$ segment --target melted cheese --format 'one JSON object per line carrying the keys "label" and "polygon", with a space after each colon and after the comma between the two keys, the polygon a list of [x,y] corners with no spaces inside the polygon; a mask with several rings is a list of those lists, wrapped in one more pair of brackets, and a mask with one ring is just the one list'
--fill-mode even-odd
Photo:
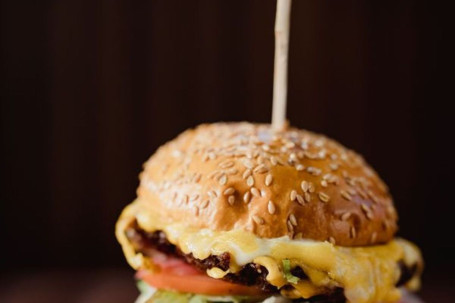
{"label": "melted cheese", "polygon": [[[283,295],[294,298],[299,297],[307,298],[319,294],[327,292],[336,287],[343,288],[348,302],[356,303],[395,302],[400,298],[400,291],[395,287],[400,275],[398,263],[401,259],[406,265],[422,264],[420,253],[416,247],[411,243],[401,239],[396,239],[384,245],[364,247],[340,247],[327,242],[320,242],[309,240],[295,240],[285,237],[270,239],[259,238],[253,234],[241,230],[223,231],[213,231],[206,229],[190,228],[181,224],[166,224],[150,213],[136,212],[133,204],[126,208],[117,225],[117,236],[123,247],[126,256],[131,266],[135,268],[148,268],[153,270],[154,265],[141,254],[135,252],[124,233],[125,229],[133,220],[137,220],[140,227],[149,232],[160,230],[165,232],[169,241],[180,248],[186,254],[192,253],[195,258],[204,259],[212,255],[218,255],[227,252],[231,255],[231,264],[229,270],[225,272],[217,268],[213,268],[207,271],[208,275],[214,278],[221,278],[229,272],[237,272],[243,265],[252,262],[262,265],[268,270],[267,281],[279,288],[285,285],[293,286],[292,290],[281,291]],[[309,278],[309,281],[301,281],[297,284],[288,284],[283,274],[282,263],[283,259],[290,259],[292,267],[300,266]],[[411,289],[419,286],[419,278],[417,274],[406,286]]]}

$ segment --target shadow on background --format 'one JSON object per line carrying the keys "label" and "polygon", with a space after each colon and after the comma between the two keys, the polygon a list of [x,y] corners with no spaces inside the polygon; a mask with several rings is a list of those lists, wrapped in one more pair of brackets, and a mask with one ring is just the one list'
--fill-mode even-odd
{"label": "shadow on background", "polygon": [[[82,1],[1,1],[1,166],[0,217],[2,244],[0,266],[7,279],[0,290],[11,295],[19,285],[41,283],[51,288],[53,279],[67,285],[77,280],[75,290],[87,292],[87,286],[104,280],[112,286],[103,289],[122,289],[130,297],[134,292],[131,276],[113,234],[114,224],[123,206],[133,200],[141,165],[157,147],[187,128],[204,122],[246,120],[264,122],[270,121],[272,92],[274,1],[133,1],[86,0]],[[452,273],[455,267],[453,236],[453,161],[451,111],[444,109],[450,87],[444,40],[448,30],[446,11],[439,3],[428,1],[294,1],[292,15],[289,82],[289,119],[294,126],[324,133],[363,154],[389,185],[400,214],[400,234],[422,246],[427,264],[423,295],[430,302],[454,302],[450,287],[455,282]],[[114,296],[113,302],[127,302],[125,298]],[[92,302],[77,299],[73,302]]]}

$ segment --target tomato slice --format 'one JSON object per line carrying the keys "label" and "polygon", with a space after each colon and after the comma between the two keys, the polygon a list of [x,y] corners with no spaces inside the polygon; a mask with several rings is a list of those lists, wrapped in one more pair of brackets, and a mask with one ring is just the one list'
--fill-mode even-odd
{"label": "tomato slice", "polygon": [[162,271],[154,273],[144,270],[139,270],[136,275],[138,278],[143,280],[152,286],[158,289],[163,289],[181,292],[202,294],[211,295],[247,295],[251,296],[256,295],[260,295],[261,291],[259,289],[242,285],[235,284],[209,277],[203,273],[186,275],[178,274],[181,272],[173,272]]}
{"label": "tomato slice", "polygon": [[262,295],[261,291],[257,288],[227,282],[222,280],[211,278],[205,273],[193,266],[188,264],[182,259],[167,255],[155,250],[151,250],[147,252],[154,264],[158,265],[159,269],[156,273],[145,270],[139,270],[136,275],[137,278],[143,280],[153,287],[159,289],[171,290],[181,292],[202,294],[211,295]]}
{"label": "tomato slice", "polygon": [[152,259],[154,264],[158,265],[163,273],[164,272],[171,273],[177,275],[199,275],[202,273],[196,268],[186,263],[181,259],[174,257],[167,256],[161,253],[154,253]]}

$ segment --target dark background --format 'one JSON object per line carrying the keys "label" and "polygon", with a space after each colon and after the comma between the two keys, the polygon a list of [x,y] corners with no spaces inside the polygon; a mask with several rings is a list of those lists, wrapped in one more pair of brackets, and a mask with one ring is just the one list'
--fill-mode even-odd
{"label": "dark background", "polygon": [[[134,198],[141,165],[157,147],[187,128],[203,122],[247,120],[261,122],[270,122],[272,96],[275,2],[266,0],[192,1],[159,0],[153,1],[76,0],[72,1],[1,1],[1,89],[0,278],[0,302],[60,302],[67,293],[66,302],[103,302],[111,292],[110,302],[129,302],[135,294],[132,275],[114,238],[114,224],[122,208]],[[427,265],[422,296],[429,302],[455,302],[453,291],[455,266],[453,176],[454,164],[452,111],[444,105],[453,102],[453,76],[448,67],[449,10],[439,1],[315,1],[294,0],[291,31],[288,115],[292,125],[324,133],[361,153],[377,170],[390,187],[400,214],[400,234],[422,247]]]}

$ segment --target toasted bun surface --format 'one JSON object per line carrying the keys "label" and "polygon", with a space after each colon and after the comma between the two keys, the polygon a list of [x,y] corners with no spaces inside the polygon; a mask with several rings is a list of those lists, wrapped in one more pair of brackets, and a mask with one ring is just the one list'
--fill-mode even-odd
{"label": "toasted bun surface", "polygon": [[272,131],[270,125],[243,123],[218,123],[203,125],[185,132],[163,146],[145,163],[138,192],[138,200],[144,207],[157,213],[171,223],[183,223],[193,227],[221,230],[243,229],[263,238],[273,238],[286,236],[332,242],[342,246],[363,246],[383,243],[392,239],[397,229],[397,217],[393,202],[384,183],[359,155],[324,136],[293,128],[277,133]]}

